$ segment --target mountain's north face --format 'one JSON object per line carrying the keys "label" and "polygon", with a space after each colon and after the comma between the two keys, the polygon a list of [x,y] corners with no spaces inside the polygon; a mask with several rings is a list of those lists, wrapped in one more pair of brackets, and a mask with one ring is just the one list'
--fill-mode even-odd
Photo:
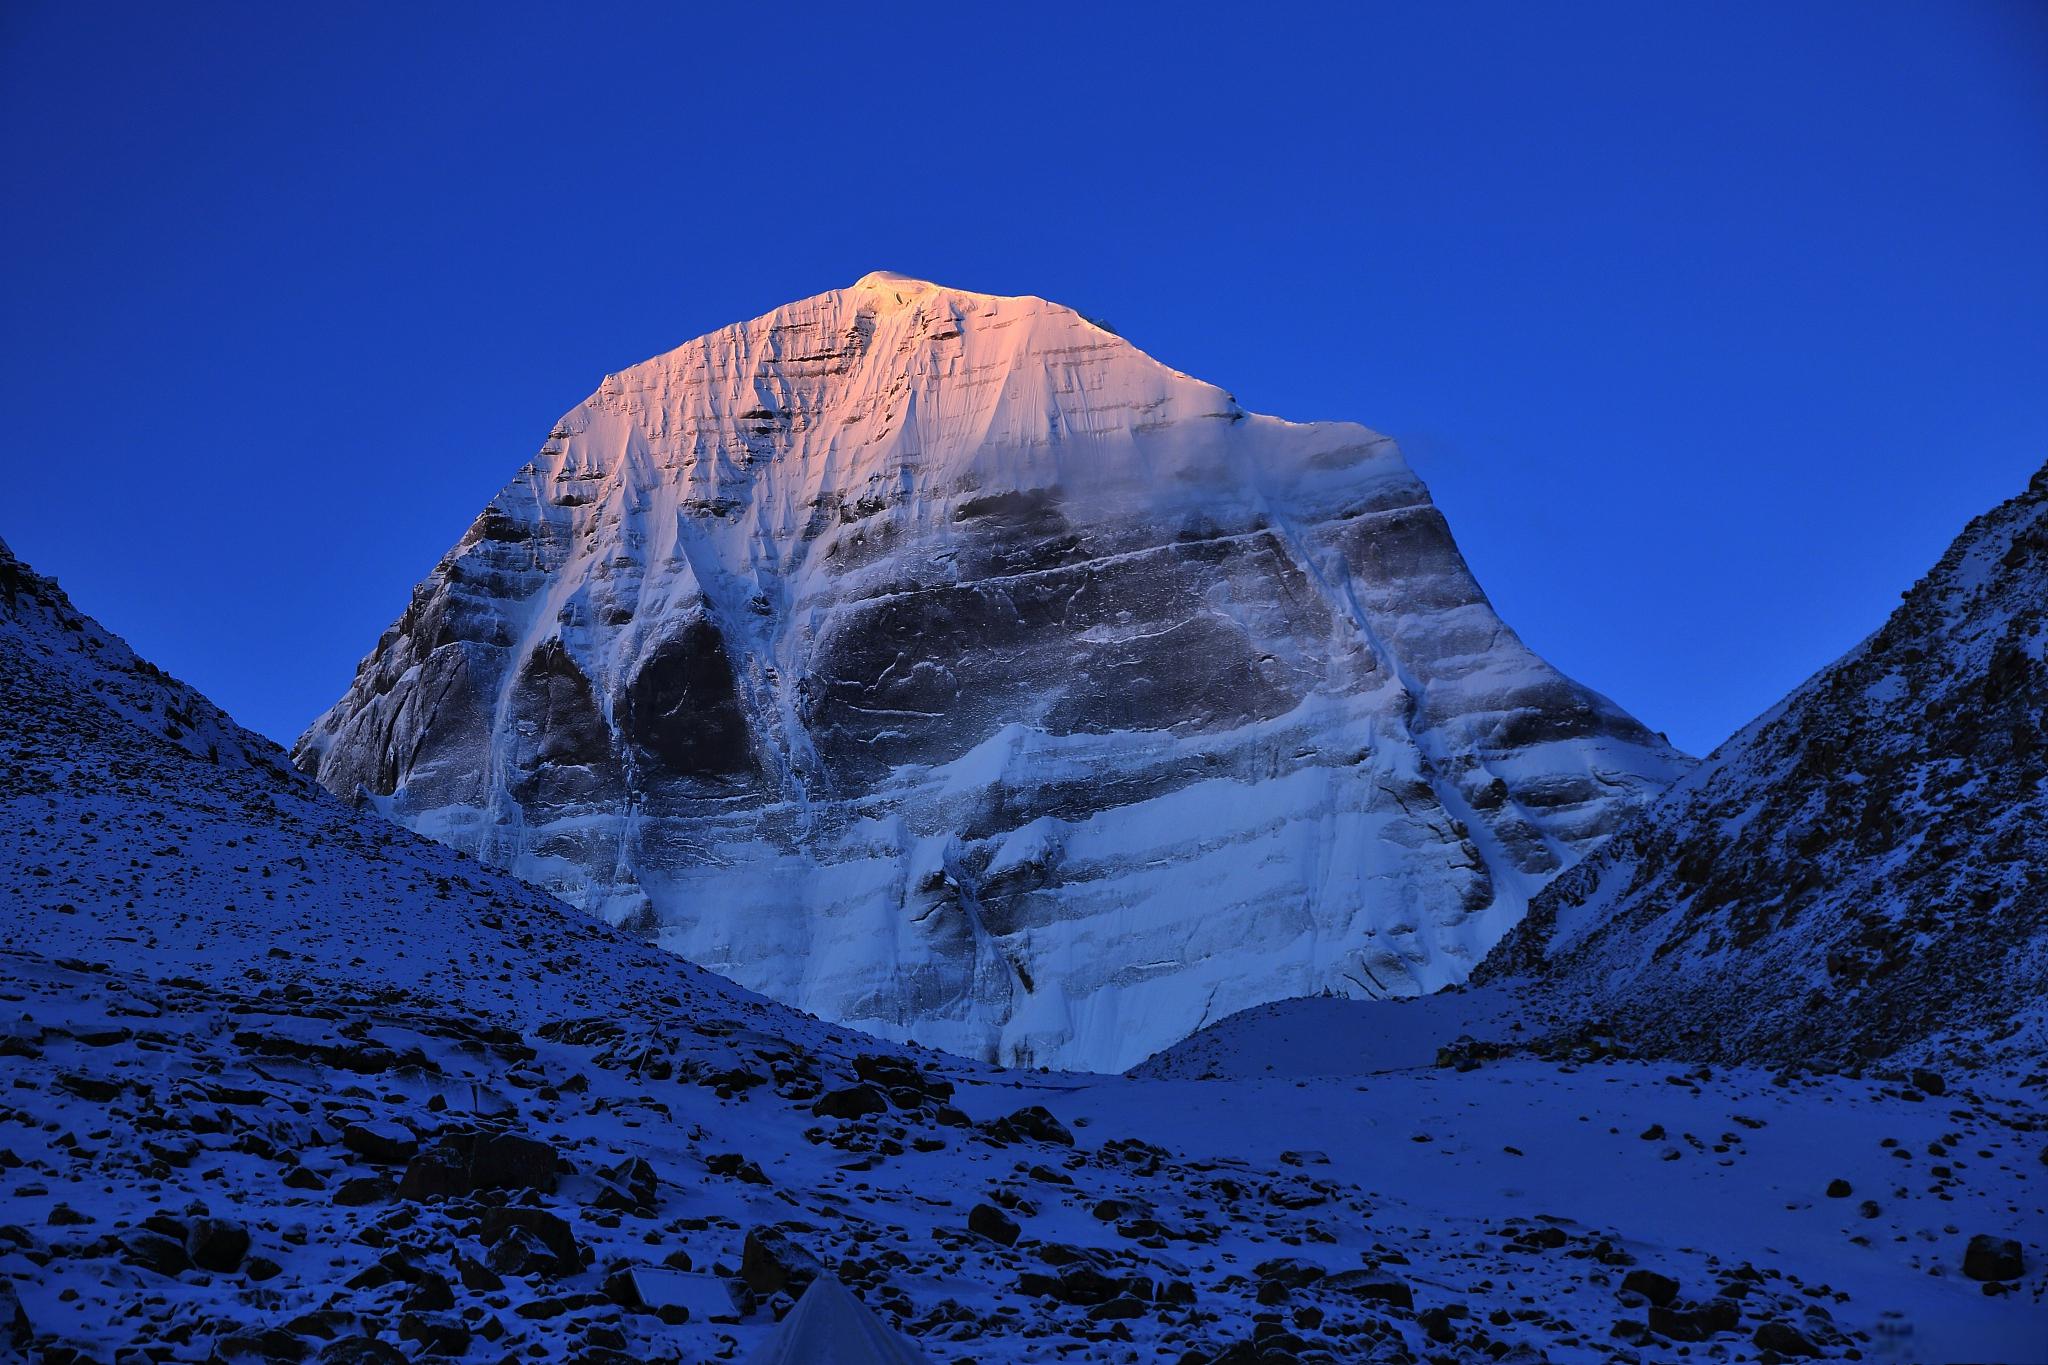
{"label": "mountain's north face", "polygon": [[1522,913],[1529,896],[1682,772],[1687,761],[1625,713],[1542,662],[1494,615],[1423,487],[1390,440],[1358,426],[1260,417],[1064,307],[879,274],[696,340],[614,376],[571,413],[420,586],[340,700],[295,746],[296,762],[337,793],[367,792],[386,813],[767,994],[870,1031],[1000,1060],[1116,1070],[1231,1010],[1317,991],[1408,994],[1460,980]]}

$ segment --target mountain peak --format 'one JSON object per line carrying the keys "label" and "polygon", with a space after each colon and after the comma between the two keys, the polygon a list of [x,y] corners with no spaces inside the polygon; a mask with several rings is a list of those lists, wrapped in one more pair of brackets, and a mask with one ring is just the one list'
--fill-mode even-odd
{"label": "mountain peak", "polygon": [[930,281],[893,271],[877,270],[868,273],[855,282],[854,289],[893,290],[899,292],[920,292],[937,290],[941,287]]}
{"label": "mountain peak", "polygon": [[1044,298],[975,294],[878,271],[629,368],[568,414],[423,586],[342,700],[300,740],[296,761],[336,792],[367,791],[381,809],[748,985],[832,1019],[982,1057],[1119,1070],[1223,1012],[1318,989],[1407,995],[1459,980],[1520,914],[1530,892],[1681,771],[1684,761],[1614,706],[1557,674],[1499,622],[1395,443],[1357,424],[1266,418]]}
{"label": "mountain peak", "polygon": [[949,299],[983,306],[978,311],[989,316],[1003,312],[999,305],[1022,305],[1028,310],[1034,309],[1081,318],[1077,310],[1036,295],[1011,295],[954,287],[895,271],[877,270],[864,275],[843,293],[858,300],[860,306],[906,307],[935,299]]}

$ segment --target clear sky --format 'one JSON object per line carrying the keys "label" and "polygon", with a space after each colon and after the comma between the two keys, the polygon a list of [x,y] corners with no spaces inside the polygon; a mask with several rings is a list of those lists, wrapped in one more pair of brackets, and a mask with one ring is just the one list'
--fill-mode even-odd
{"label": "clear sky", "polygon": [[2019,489],[2048,453],[2048,5],[1978,3],[1244,6],[889,6],[93,5],[12,0],[0,8],[0,359],[0,536],[144,653],[282,741],[333,700],[416,582],[598,378],[713,328],[884,267],[986,292],[1043,294],[1106,320],[1157,357],[1284,417],[1356,419],[1401,438],[1501,612],[1542,654],[1702,752],[1873,628],[1970,516]]}

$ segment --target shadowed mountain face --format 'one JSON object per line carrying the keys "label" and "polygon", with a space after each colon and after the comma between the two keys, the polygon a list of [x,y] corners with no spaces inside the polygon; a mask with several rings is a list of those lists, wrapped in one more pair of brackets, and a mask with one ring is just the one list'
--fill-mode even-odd
{"label": "shadowed mountain face", "polygon": [[1576,1011],[1622,1023],[1638,1048],[1711,1059],[1846,1062],[1898,1053],[2007,1052],[2038,1059],[2048,1019],[2041,989],[2048,970],[2048,742],[2048,468],[2021,494],[1974,521],[1875,634],[1741,732],[1590,858],[1538,895],[1526,920],[1486,963],[1486,978],[1533,977]]}
{"label": "shadowed mountain face", "polygon": [[1543,885],[1683,770],[1685,760],[1621,711],[1538,660],[1492,612],[1427,494],[1391,442],[1359,426],[1262,418],[1060,306],[877,275],[706,337],[610,378],[572,413],[420,587],[341,700],[299,740],[294,759],[322,782],[755,988],[833,1019],[991,1059],[1117,1069],[1233,1009],[1303,993],[1407,994],[1461,980]]}

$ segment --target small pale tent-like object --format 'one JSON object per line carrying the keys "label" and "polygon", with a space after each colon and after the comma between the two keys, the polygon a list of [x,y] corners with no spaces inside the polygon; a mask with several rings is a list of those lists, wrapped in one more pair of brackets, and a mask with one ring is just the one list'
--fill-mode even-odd
{"label": "small pale tent-like object", "polygon": [[917,1347],[886,1325],[833,1276],[820,1273],[793,1308],[749,1360],[749,1365],[929,1365],[928,1359]]}

